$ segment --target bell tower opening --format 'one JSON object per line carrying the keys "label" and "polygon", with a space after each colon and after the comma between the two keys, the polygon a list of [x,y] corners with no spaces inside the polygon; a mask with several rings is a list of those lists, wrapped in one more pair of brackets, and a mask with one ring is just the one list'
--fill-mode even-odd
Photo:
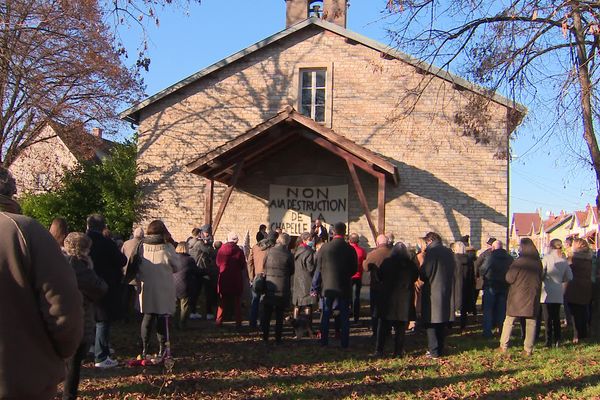
{"label": "bell tower opening", "polygon": [[349,5],[349,0],[285,0],[286,4],[286,29],[308,18],[314,17],[319,18],[346,28],[347,16],[347,12]]}

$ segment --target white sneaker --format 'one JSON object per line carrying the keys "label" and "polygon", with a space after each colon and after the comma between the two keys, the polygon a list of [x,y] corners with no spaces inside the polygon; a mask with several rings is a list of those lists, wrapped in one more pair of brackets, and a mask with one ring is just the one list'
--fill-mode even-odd
{"label": "white sneaker", "polygon": [[214,315],[212,314],[206,314],[206,319],[208,320],[212,320],[214,319]]}
{"label": "white sneaker", "polygon": [[97,368],[112,368],[118,366],[119,363],[109,357],[107,357],[104,361],[97,363],[96,363],[93,365]]}

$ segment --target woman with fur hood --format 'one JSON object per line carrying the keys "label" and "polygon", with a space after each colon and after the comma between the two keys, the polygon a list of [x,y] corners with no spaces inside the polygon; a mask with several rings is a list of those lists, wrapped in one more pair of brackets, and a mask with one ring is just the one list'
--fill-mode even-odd
{"label": "woman with fur hood", "polygon": [[77,398],[81,364],[91,343],[93,343],[95,331],[94,303],[98,301],[104,296],[108,289],[106,282],[96,275],[93,268],[93,264],[89,256],[90,249],[92,244],[91,239],[83,233],[79,232],[74,232],[67,235],[64,241],[63,248],[69,263],[74,269],[79,289],[83,297],[84,315],[84,334],[80,345],[77,350],[76,354],[65,363],[65,370],[66,378],[64,383],[63,400],[71,400]]}

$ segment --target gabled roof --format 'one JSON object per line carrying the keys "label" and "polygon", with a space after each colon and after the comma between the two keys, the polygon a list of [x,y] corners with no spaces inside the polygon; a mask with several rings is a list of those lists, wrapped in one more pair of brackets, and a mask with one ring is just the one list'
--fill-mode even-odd
{"label": "gabled roof", "polygon": [[87,132],[83,125],[78,124],[71,126],[67,126],[51,121],[50,126],[77,160],[80,162],[98,162],[108,154],[111,148],[115,147],[115,143],[106,139],[95,136]]}
{"label": "gabled roof", "polygon": [[573,218],[573,214],[560,214],[556,216],[551,216],[546,220],[544,222],[544,231],[545,233],[549,233],[556,229],[560,226],[566,222],[571,220]]}
{"label": "gabled roof", "polygon": [[309,140],[344,159],[355,163],[366,170],[376,174],[383,174],[396,185],[399,180],[397,166],[379,155],[305,116],[297,112],[291,106],[287,106],[274,116],[225,143],[202,155],[186,166],[188,171],[208,178],[227,183],[234,174],[233,167],[241,162],[246,166],[259,161],[275,152],[280,148],[288,145],[293,141],[299,139]]}
{"label": "gabled roof", "polygon": [[248,47],[172,85],[136,104],[120,113],[120,118],[136,123],[139,123],[139,112],[146,107],[172,94],[194,82],[228,65],[310,26],[319,27],[344,37],[350,41],[356,42],[380,52],[385,55],[406,62],[424,72],[429,73],[463,88],[486,97],[498,103],[514,110],[523,115],[527,113],[527,108],[516,102],[466,80],[463,78],[392,48],[381,43],[346,29],[336,24],[325,21],[316,17],[312,17],[296,24]]}
{"label": "gabled roof", "polygon": [[513,226],[515,230],[516,235],[521,236],[530,236],[535,233],[539,232],[542,221],[541,216],[537,213],[513,213]]}

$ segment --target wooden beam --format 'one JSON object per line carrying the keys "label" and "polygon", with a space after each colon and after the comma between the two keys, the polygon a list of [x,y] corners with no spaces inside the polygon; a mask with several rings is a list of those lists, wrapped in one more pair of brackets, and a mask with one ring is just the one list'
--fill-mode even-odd
{"label": "wooden beam", "polygon": [[211,179],[205,179],[206,183],[205,184],[205,196],[204,200],[205,204],[204,219],[204,224],[212,224],[213,203],[214,193],[214,181]]}
{"label": "wooden beam", "polygon": [[378,230],[381,234],[385,232],[385,210],[386,188],[386,184],[385,175],[381,174],[378,179]]}
{"label": "wooden beam", "polygon": [[213,234],[214,236],[218,228],[226,207],[228,203],[233,190],[234,189],[242,170],[244,163],[243,159],[236,165],[234,174],[230,184],[226,190],[224,194],[220,204],[219,209],[215,217],[213,229]]}
{"label": "wooden beam", "polygon": [[348,168],[353,181],[354,186],[357,193],[364,212],[366,217],[373,237],[375,243],[378,234],[373,221],[368,205],[367,200],[358,176],[353,162],[347,161]]}

